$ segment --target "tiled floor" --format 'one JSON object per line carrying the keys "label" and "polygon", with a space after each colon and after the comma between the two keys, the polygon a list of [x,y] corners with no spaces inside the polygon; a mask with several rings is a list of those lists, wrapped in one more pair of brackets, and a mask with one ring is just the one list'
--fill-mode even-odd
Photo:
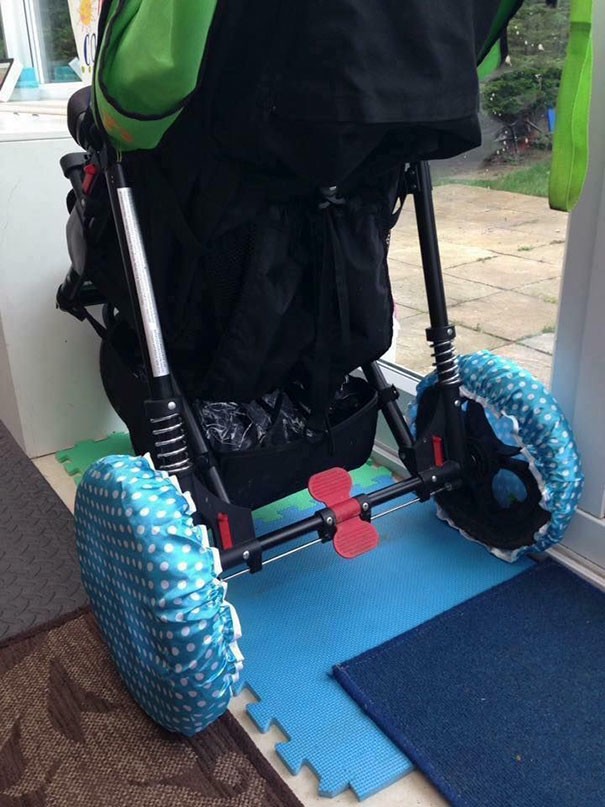
{"label": "tiled floor", "polygon": [[[311,807],[324,806],[343,807],[360,803],[352,791],[348,791],[332,799],[322,798],[317,795],[317,779],[311,770],[305,768],[296,776],[292,776],[285,767],[274,750],[275,743],[287,738],[275,727],[265,734],[259,732],[246,713],[245,709],[252,696],[245,692],[231,701],[230,710],[249,733],[258,747],[303,803]],[[388,788],[362,802],[367,807],[442,807],[448,804],[420,772],[413,772]],[[35,464],[69,509],[73,511],[76,485],[52,455],[34,460]]]}

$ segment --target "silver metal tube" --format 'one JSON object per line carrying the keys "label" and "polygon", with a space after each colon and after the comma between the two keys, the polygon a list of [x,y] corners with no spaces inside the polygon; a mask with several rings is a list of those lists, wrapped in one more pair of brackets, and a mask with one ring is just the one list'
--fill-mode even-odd
{"label": "silver metal tube", "polygon": [[153,376],[157,378],[164,377],[169,374],[169,369],[148,263],[131,189],[127,188],[117,188],[117,195],[123,220],[124,228],[141,314]]}

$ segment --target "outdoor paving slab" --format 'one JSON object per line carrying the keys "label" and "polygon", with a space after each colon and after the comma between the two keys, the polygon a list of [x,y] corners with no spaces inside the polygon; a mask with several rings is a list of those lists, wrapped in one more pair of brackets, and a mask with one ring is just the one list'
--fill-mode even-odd
{"label": "outdoor paving slab", "polygon": [[560,269],[554,265],[536,261],[528,258],[509,255],[499,255],[491,259],[465,264],[447,270],[448,276],[456,276],[464,278],[469,281],[474,281],[503,289],[514,289],[520,286],[560,276]]}
{"label": "outdoor paving slab", "polygon": [[[425,331],[429,324],[426,315],[419,315],[402,321],[397,344],[397,362],[406,368],[424,375],[432,370],[432,356],[426,338]],[[457,326],[455,343],[458,354],[470,353],[485,349],[492,349],[505,345],[505,341],[489,334],[478,332],[462,326]]]}
{"label": "outdoor paving slab", "polygon": [[[449,243],[451,252],[453,244],[455,255],[455,266],[495,252],[517,255],[521,252],[549,245],[556,238],[556,233],[544,228],[530,228],[530,232],[513,227],[508,228],[503,226],[503,222],[496,211],[491,222],[475,222],[473,214],[469,214],[465,217],[443,217],[437,220],[437,228],[441,251],[445,253],[444,245]],[[416,230],[407,225],[397,230],[393,247],[397,250],[408,250],[407,256],[397,254],[394,256],[409,262],[417,262],[420,253],[414,249],[418,241]],[[476,255],[460,262],[459,257],[463,249],[484,250],[483,255]]]}
{"label": "outdoor paving slab", "polygon": [[482,228],[480,231],[470,227],[461,227],[457,228],[448,227],[448,240],[463,243],[469,246],[487,249],[493,252],[516,255],[526,250],[548,245],[554,236],[550,232],[538,231],[526,232],[511,228],[506,228],[498,226]]}
{"label": "outdoor paving slab", "polygon": [[560,275],[548,279],[518,287],[516,290],[520,293],[538,297],[548,302],[557,303],[560,297],[561,279]]}
{"label": "outdoor paving slab", "polygon": [[[415,308],[419,311],[428,311],[426,297],[425,284],[422,269],[408,264],[402,264],[395,260],[390,260],[390,270],[391,286],[396,303]],[[444,275],[446,296],[448,303],[452,305],[462,302],[482,298],[497,291],[491,286],[452,275]]]}
{"label": "outdoor paving slab", "polygon": [[[414,316],[416,316],[421,313],[418,309],[410,307],[406,305],[399,303],[395,299],[396,307],[396,314],[398,321],[402,322],[402,321]],[[426,318],[426,311],[424,314]]]}
{"label": "outdoor paving slab", "polygon": [[[486,225],[496,225],[508,228],[531,227],[540,219],[540,215],[531,210],[514,210],[503,208],[482,209],[478,206],[469,208],[468,212],[472,219],[468,219],[475,225],[481,224]],[[453,204],[451,215],[457,216],[457,212]],[[464,220],[461,211],[459,215],[459,220]]]}
{"label": "outdoor paving slab", "polygon": [[526,255],[534,260],[548,262],[562,267],[565,253],[565,245],[561,239],[556,239],[554,244],[552,241],[547,245],[534,248]]}
{"label": "outdoor paving slab", "polygon": [[503,347],[498,347],[494,352],[500,355],[511,359],[530,372],[539,380],[547,386],[550,386],[551,371],[552,365],[552,357],[545,353],[531,348],[523,344],[509,344]]}
{"label": "outdoor paving slab", "polygon": [[499,337],[505,340],[514,341],[543,332],[547,328],[555,327],[558,306],[538,298],[512,291],[500,291],[482,299],[467,302],[451,307],[450,316],[455,323]]}
{"label": "outdoor paving slab", "polygon": [[[449,241],[441,234],[439,238],[439,244],[441,263],[444,269],[472,262],[478,260],[492,257],[497,253],[480,247],[470,247],[464,244]],[[393,230],[391,244],[389,251],[389,258],[417,266],[422,266],[421,257],[417,234],[406,235],[405,231]]]}
{"label": "outdoor paving slab", "polygon": [[[546,199],[470,186],[438,185],[434,191],[437,226],[450,318],[457,330],[456,348],[460,354],[488,349],[513,359],[548,384],[550,377],[555,324],[564,256],[567,214],[550,210]],[[408,200],[398,225],[393,232],[389,257],[391,279],[401,327],[397,343],[397,361],[412,370],[424,374],[432,369],[432,361],[424,333],[428,324],[418,236],[413,208]]]}
{"label": "outdoor paving slab", "polygon": [[536,335],[522,341],[522,344],[533,349],[552,356],[554,352],[555,336],[554,332],[552,333],[545,333]]}
{"label": "outdoor paving slab", "polygon": [[548,244],[552,243],[552,241],[564,239],[567,229],[567,219],[552,218],[551,216],[541,216],[532,221],[515,225],[511,228],[520,233],[531,235],[536,233],[549,235]]}
{"label": "outdoor paving slab", "polygon": [[437,207],[441,201],[450,201],[469,204],[473,203],[484,209],[502,209],[531,211],[539,215],[546,212],[551,212],[557,215],[559,211],[551,211],[546,198],[527,195],[469,185],[463,185],[455,183],[442,185],[435,189],[435,203]]}
{"label": "outdoor paving slab", "polygon": [[441,200],[437,194],[434,198],[435,213],[438,220],[449,217],[458,218],[466,218],[471,215],[486,211],[485,205],[475,200],[467,201],[458,199],[456,200]]}

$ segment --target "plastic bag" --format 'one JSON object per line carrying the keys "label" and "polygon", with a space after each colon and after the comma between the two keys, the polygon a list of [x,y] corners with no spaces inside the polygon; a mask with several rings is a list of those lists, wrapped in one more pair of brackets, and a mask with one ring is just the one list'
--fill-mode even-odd
{"label": "plastic bag", "polygon": [[280,392],[274,392],[250,403],[220,402],[209,402],[197,401],[196,407],[202,429],[212,449],[220,453],[242,451],[263,447],[272,447],[290,442],[301,437],[305,429],[305,418],[303,413],[287,394]]}
{"label": "plastic bag", "polygon": [[[250,403],[196,401],[195,407],[199,422],[210,447],[218,453],[237,452],[287,444],[304,436],[310,412],[304,402],[304,390],[292,388],[292,396],[283,391],[276,391]],[[361,394],[358,385],[347,378],[338,390],[328,411],[329,426],[333,427],[347,419],[366,403],[367,398]]]}

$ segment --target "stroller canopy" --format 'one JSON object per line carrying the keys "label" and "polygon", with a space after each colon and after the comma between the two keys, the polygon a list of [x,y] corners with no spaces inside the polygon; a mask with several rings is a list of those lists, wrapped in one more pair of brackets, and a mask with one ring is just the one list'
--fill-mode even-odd
{"label": "stroller canopy", "polygon": [[279,0],[252,3],[247,0],[167,0],[160,5],[152,0],[106,0],[101,21],[102,41],[98,57],[94,84],[97,118],[120,151],[155,148],[198,86],[217,74],[213,62],[220,64],[221,100],[212,116],[224,117],[225,109],[236,111],[233,127],[257,118],[278,128],[280,122],[295,120],[300,124],[424,124],[441,127],[475,116],[478,104],[476,66],[488,53],[522,0],[386,0],[378,4],[359,0],[335,0],[328,4],[312,0],[292,5]]}

